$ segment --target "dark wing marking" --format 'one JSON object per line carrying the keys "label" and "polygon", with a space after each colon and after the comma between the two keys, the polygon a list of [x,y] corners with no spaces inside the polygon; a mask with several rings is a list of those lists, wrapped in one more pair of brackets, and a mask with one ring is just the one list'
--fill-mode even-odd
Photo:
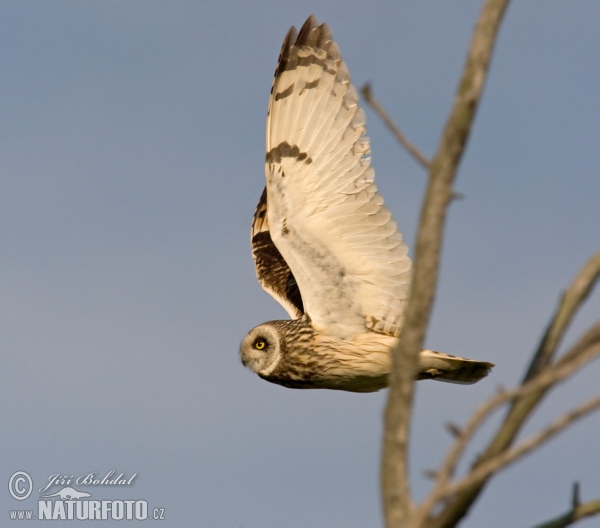
{"label": "dark wing marking", "polygon": [[251,231],[251,241],[252,251],[257,277],[261,286],[283,306],[292,318],[300,318],[304,313],[301,295],[295,279],[285,260],[274,244],[270,235],[267,217],[267,192],[265,187],[258,204],[253,219]]}

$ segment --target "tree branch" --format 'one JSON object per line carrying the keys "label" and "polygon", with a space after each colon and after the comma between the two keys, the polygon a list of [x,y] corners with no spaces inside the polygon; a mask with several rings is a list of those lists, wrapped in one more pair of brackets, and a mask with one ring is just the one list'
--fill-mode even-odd
{"label": "tree branch", "polygon": [[[439,501],[449,496],[454,495],[494,473],[546,440],[547,438],[541,437],[537,443],[529,444],[523,443],[509,451],[504,451],[480,464],[476,465],[467,476],[455,483],[449,481],[459,460],[472,437],[486,419],[499,406],[517,398],[521,398],[536,391],[546,390],[564,380],[600,354],[600,320],[580,338],[567,354],[570,359],[550,367],[526,384],[510,391],[503,391],[485,402],[473,413],[465,427],[458,431],[457,440],[450,450],[436,475],[436,480],[431,492],[415,512],[415,526],[429,526],[428,521],[432,510]],[[594,405],[600,405],[600,396],[597,400]],[[529,441],[536,439],[532,436]]]}
{"label": "tree branch", "polygon": [[392,120],[387,112],[373,96],[371,85],[370,83],[366,83],[361,89],[361,93],[366,103],[369,104],[379,117],[384,123],[397,140],[416,160],[420,164],[426,169],[429,169],[430,163],[428,159],[422,154],[416,146],[409,141]]}
{"label": "tree branch", "polygon": [[414,275],[408,307],[399,343],[394,347],[388,399],[385,411],[385,426],[382,457],[382,493],[385,523],[388,528],[406,526],[413,507],[409,488],[407,455],[408,449],[408,435],[413,396],[414,377],[432,307],[437,281],[444,224],[447,209],[452,197],[452,186],[471,128],[472,123],[481,97],[498,30],[509,0],[486,0],[475,28],[467,56],[466,62],[449,118],[447,122],[436,154],[430,166],[429,181],[422,209],[414,259]]}
{"label": "tree branch", "polygon": [[[600,252],[591,257],[577,275],[561,298],[559,305],[549,324],[524,378],[523,383],[549,364],[573,317],[600,278]],[[541,401],[549,387],[540,385],[536,390],[526,392],[516,398],[496,434],[474,465],[480,464],[506,450],[511,444],[526,420]],[[486,484],[486,479],[456,495],[432,521],[431,528],[453,527],[463,518]],[[559,366],[588,348],[587,341],[596,339],[596,331],[594,326],[568,353],[555,364]]]}
{"label": "tree branch", "polygon": [[592,501],[578,505],[578,506],[562,516],[537,526],[536,528],[561,528],[569,526],[577,521],[600,513],[600,499]]}
{"label": "tree branch", "polygon": [[505,451],[477,466],[467,475],[461,479],[444,487],[438,494],[438,500],[452,496],[487,478],[491,475],[502,469],[544,443],[569,426],[575,421],[598,409],[600,405],[600,395],[561,416],[543,430],[527,438],[511,449]]}
{"label": "tree branch", "polygon": [[600,251],[592,256],[580,271],[564,294],[532,360],[523,381],[527,381],[531,379],[550,362],[572,319],[581,305],[591,292],[600,275]]}
{"label": "tree branch", "polygon": [[564,360],[551,367],[547,368],[534,379],[519,387],[510,391],[503,391],[486,401],[473,413],[465,427],[458,431],[457,439],[454,446],[449,452],[438,475],[438,480],[442,485],[444,480],[452,476],[455,467],[470,440],[482,424],[491,414],[496,409],[503,404],[540,390],[546,390],[557,385],[594,359],[600,354],[600,321],[598,321],[576,342],[565,356]]}
{"label": "tree branch", "polygon": [[579,486],[577,482],[573,486],[572,502],[571,509],[564,514],[556,518],[541,524],[537,525],[533,528],[563,528],[569,526],[575,522],[589,516],[595,515],[600,512],[600,499],[581,504],[579,497]]}

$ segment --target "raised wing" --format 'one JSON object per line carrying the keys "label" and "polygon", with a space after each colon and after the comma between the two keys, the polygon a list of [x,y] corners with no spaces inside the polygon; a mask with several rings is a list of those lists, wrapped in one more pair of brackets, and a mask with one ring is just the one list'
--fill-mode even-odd
{"label": "raised wing", "polygon": [[253,219],[251,230],[251,241],[252,251],[257,277],[261,286],[283,306],[291,317],[295,319],[301,317],[303,313],[302,299],[295,279],[289,267],[280,253],[273,243],[270,235],[267,217],[267,195],[265,187],[258,204]]}
{"label": "raised wing", "polygon": [[284,41],[272,88],[267,121],[266,143],[267,217],[272,241],[293,273],[302,296],[303,307],[317,331],[346,338],[369,329],[398,336],[408,295],[411,263],[399,232],[374,183],[374,170],[370,167],[369,142],[365,136],[365,118],[346,66],[326,24],[319,25],[311,15],[297,35],[294,28],[290,29]]}

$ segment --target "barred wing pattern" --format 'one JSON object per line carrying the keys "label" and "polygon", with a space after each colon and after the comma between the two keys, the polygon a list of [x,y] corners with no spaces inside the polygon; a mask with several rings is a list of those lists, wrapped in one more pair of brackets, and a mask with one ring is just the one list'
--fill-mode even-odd
{"label": "barred wing pattern", "polygon": [[[411,263],[401,236],[373,181],[375,171],[370,167],[369,142],[365,135],[365,117],[346,66],[326,24],[319,25],[311,15],[297,36],[294,27],[288,32],[283,45],[272,88],[267,119],[266,192],[266,232],[282,259],[275,259],[275,269],[281,271],[287,267],[301,294],[300,304],[291,299],[296,288],[283,288],[283,278],[269,279],[264,271],[256,270],[263,287],[282,303],[293,318],[305,311],[317,332],[347,340],[368,330],[389,335],[399,335],[409,288]],[[253,241],[262,231],[256,227],[256,214]]]}

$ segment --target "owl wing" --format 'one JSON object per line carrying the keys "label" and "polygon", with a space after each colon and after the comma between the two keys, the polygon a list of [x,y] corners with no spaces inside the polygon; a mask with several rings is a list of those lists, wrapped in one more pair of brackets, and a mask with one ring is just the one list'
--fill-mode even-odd
{"label": "owl wing", "polygon": [[301,317],[303,313],[302,299],[295,279],[289,267],[271,238],[267,216],[267,193],[265,188],[261,196],[254,215],[251,230],[251,244],[256,273],[261,286],[283,306],[291,317],[295,319]]}
{"label": "owl wing", "polygon": [[293,26],[285,37],[271,92],[266,129],[266,213],[270,239],[283,259],[277,265],[289,267],[299,288],[303,308],[317,331],[346,338],[369,329],[398,336],[408,296],[411,264],[406,246],[374,183],[374,170],[370,167],[369,142],[365,135],[365,117],[346,66],[326,24],[319,25],[312,15],[297,34]]}

